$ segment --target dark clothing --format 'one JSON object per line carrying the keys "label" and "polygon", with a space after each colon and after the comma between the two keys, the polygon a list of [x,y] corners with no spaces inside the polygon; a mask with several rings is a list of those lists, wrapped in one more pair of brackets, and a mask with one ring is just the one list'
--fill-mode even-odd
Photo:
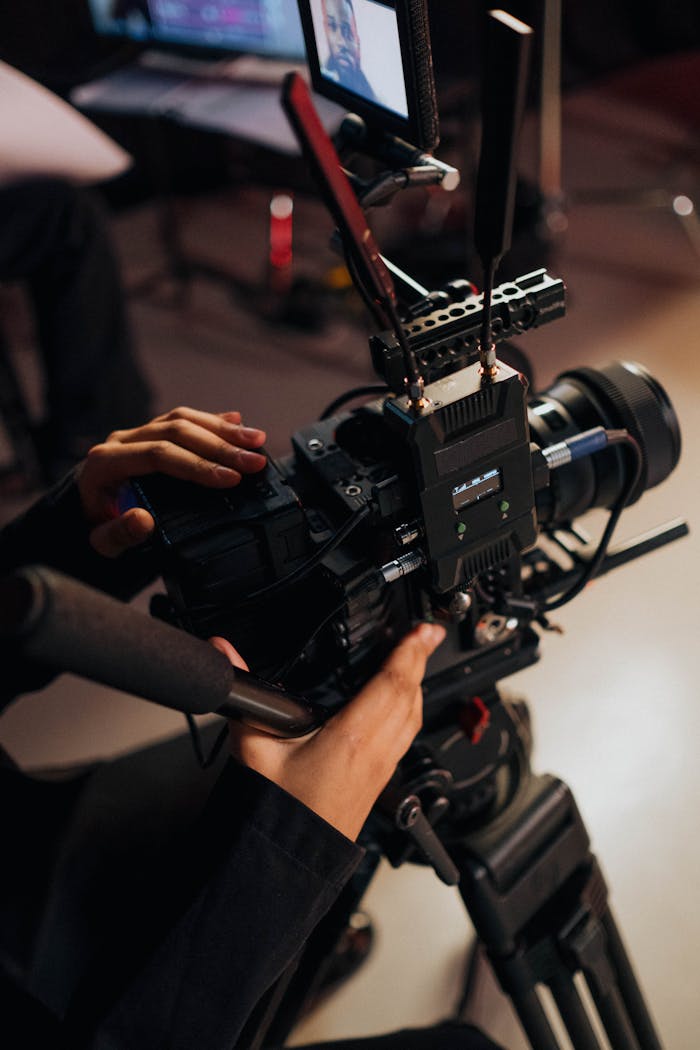
{"label": "dark clothing", "polygon": [[[9,572],[23,565],[34,563],[48,565],[127,602],[155,578],[155,570],[145,550],[133,551],[115,560],[100,557],[90,546],[88,539],[90,529],[84,517],[72,474],[68,475],[23,514],[5,526],[0,535],[0,574]],[[14,698],[28,691],[43,687],[55,676],[55,672],[31,662],[19,659],[10,647],[3,662],[3,672],[0,676],[0,710]]]}
{"label": "dark clothing", "polygon": [[331,55],[322,72],[328,75],[342,87],[353,92],[369,102],[378,102],[375,93],[363,71],[359,67],[351,72],[338,63],[335,56]]}
{"label": "dark clothing", "polygon": [[26,283],[32,304],[45,385],[45,419],[38,436],[39,452],[48,477],[54,480],[85,455],[87,449],[113,430],[142,424],[150,415],[151,395],[135,356],[118,267],[108,235],[106,222],[89,191],[60,180],[35,179],[0,187],[0,281]]}
{"label": "dark clothing", "polygon": [[55,1037],[70,1048],[213,1048],[231,1050],[256,1002],[294,958],[359,861],[361,850],[268,780],[229,759],[207,799],[212,779],[199,773],[183,737],[55,783],[5,768],[0,773],[2,797],[13,801],[3,817],[5,843],[13,842],[2,871],[2,912],[3,968],[54,1017]]}
{"label": "dark clothing", "polygon": [[[7,850],[2,869],[0,949],[4,974],[61,1021],[70,1046],[231,1049],[255,1003],[296,955],[357,864],[363,851],[271,782],[230,760],[211,774],[199,772],[184,739],[145,750],[58,781],[26,775],[7,762],[0,772],[3,800],[3,841]],[[131,552],[114,561],[99,558],[89,547],[77,493],[70,477],[0,533],[0,568],[5,571],[32,561],[49,564],[126,599],[151,579],[151,568],[143,552]],[[13,657],[8,648],[4,655],[3,699],[46,683],[51,673]]]}
{"label": "dark clothing", "polygon": [[[231,1050],[260,998],[297,955],[358,864],[364,851],[270,781],[228,758],[206,772],[197,769],[185,736],[59,778],[25,774],[7,758],[0,768],[4,857],[0,872],[0,1007],[14,1046],[84,1050]],[[111,562],[91,552],[76,490],[69,478],[0,534],[0,571],[39,561],[70,573],[126,600],[152,577],[147,553],[132,551]],[[451,1025],[440,1029],[340,1044],[340,1048],[476,1050],[493,1046],[467,1026]],[[8,648],[3,655],[3,702],[48,680],[50,672],[22,661]]]}

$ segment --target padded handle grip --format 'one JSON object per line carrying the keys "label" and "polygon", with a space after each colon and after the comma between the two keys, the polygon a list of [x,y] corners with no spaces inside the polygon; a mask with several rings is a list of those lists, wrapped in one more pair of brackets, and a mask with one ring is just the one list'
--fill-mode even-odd
{"label": "padded handle grip", "polygon": [[21,652],[35,660],[133,694],[172,709],[193,714],[216,713],[241,720],[279,736],[302,736],[318,726],[324,719],[322,713],[304,700],[293,696],[250,673],[234,668],[224,654],[205,642],[56,571],[42,566],[30,566],[0,581],[0,637],[15,641]]}

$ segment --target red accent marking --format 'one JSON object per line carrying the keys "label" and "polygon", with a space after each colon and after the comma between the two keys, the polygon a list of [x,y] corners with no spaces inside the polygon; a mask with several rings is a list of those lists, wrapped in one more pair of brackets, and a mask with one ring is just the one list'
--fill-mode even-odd
{"label": "red accent marking", "polygon": [[490,723],[490,713],[489,709],[480,697],[476,696],[471,699],[459,715],[459,724],[472,744],[478,744],[483,735]]}

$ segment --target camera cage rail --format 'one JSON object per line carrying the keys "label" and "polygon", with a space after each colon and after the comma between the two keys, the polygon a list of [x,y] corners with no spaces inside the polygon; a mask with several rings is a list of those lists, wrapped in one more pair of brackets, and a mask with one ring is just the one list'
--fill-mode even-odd
{"label": "camera cage rail", "polygon": [[[449,288],[441,294],[447,301],[405,321],[403,331],[427,385],[479,360],[480,338],[486,309],[483,294],[474,294],[469,287],[455,282],[454,293]],[[566,311],[566,289],[563,281],[550,275],[542,268],[501,284],[492,292],[491,323],[492,338],[496,343],[517,336],[563,317]],[[394,394],[401,395],[405,390],[402,351],[394,330],[386,330],[370,337],[370,351],[374,369]]]}

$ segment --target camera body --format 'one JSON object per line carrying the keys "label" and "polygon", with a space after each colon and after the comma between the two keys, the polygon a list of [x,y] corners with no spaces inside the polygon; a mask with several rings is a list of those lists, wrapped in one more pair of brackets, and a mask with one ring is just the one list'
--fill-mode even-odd
{"label": "camera body", "polygon": [[[438,618],[448,627],[448,638],[432,659],[425,684],[426,714],[468,674],[472,685],[491,686],[504,672],[502,649],[507,638],[510,654],[519,647],[522,622],[495,614],[493,597],[484,604],[470,588],[477,572],[484,588],[500,590],[504,609],[508,596],[521,594],[521,554],[537,538],[524,388],[519,374],[504,366],[504,375],[488,402],[472,406],[475,365],[429,387],[427,392],[447,398],[418,422],[396,398],[379,399],[357,410],[311,424],[292,436],[293,453],[227,492],[205,490],[156,475],[134,481],[140,500],[156,518],[160,565],[168,595],[153,611],[199,636],[224,635],[233,640],[255,672],[333,711],[358,691],[416,620]],[[464,464],[465,449],[482,444],[481,458]],[[356,519],[357,523],[337,546],[331,540]],[[524,664],[536,658],[531,645]],[[501,510],[507,496],[511,511]]]}
{"label": "camera body", "polygon": [[[233,639],[255,671],[333,710],[357,691],[416,620],[437,618],[448,627],[448,638],[431,660],[425,685],[426,713],[469,678],[470,688],[488,689],[503,675],[536,659],[537,635],[529,626],[536,605],[523,597],[523,554],[535,546],[539,533],[535,490],[547,484],[547,473],[530,438],[527,382],[521,373],[501,361],[494,381],[483,382],[474,335],[481,321],[482,297],[461,292],[460,304],[425,310],[407,329],[428,380],[423,410],[415,411],[406,395],[388,393],[356,410],[311,423],[292,436],[292,455],[270,463],[262,474],[245,477],[237,489],[215,492],[157,475],[133,481],[139,501],[153,514],[157,527],[158,559],[169,597],[156,603],[157,614],[204,638],[218,633]],[[539,271],[500,288],[498,338],[564,314],[564,284]],[[395,372],[395,338],[388,332],[372,337],[372,356],[378,372],[391,382]]]}
{"label": "camera body", "polygon": [[[423,408],[417,410],[403,391],[394,332],[381,332],[370,339],[374,368],[393,390],[357,409],[310,423],[292,436],[292,453],[229,491],[209,490],[155,474],[133,481],[137,497],[156,519],[157,560],[168,592],[153,605],[156,614],[201,637],[224,635],[235,643],[256,673],[333,711],[356,693],[415,621],[435,618],[447,626],[447,639],[430,660],[424,686],[426,722],[449,722],[461,697],[490,691],[499,680],[536,660],[546,595],[560,593],[586,564],[552,555],[575,518],[590,508],[615,506],[630,474],[630,459],[618,448],[605,449],[551,472],[541,450],[594,428],[627,428],[642,449],[642,469],[628,502],[669,475],[681,452],[676,415],[661,386],[639,366],[626,363],[563,373],[547,391],[531,395],[524,375],[500,359],[495,376],[486,382],[478,359],[477,334],[482,321],[483,299],[457,284],[406,322],[405,332],[427,381]],[[494,289],[494,339],[501,340],[564,315],[564,283],[540,270]],[[556,535],[556,546],[541,543]]]}

